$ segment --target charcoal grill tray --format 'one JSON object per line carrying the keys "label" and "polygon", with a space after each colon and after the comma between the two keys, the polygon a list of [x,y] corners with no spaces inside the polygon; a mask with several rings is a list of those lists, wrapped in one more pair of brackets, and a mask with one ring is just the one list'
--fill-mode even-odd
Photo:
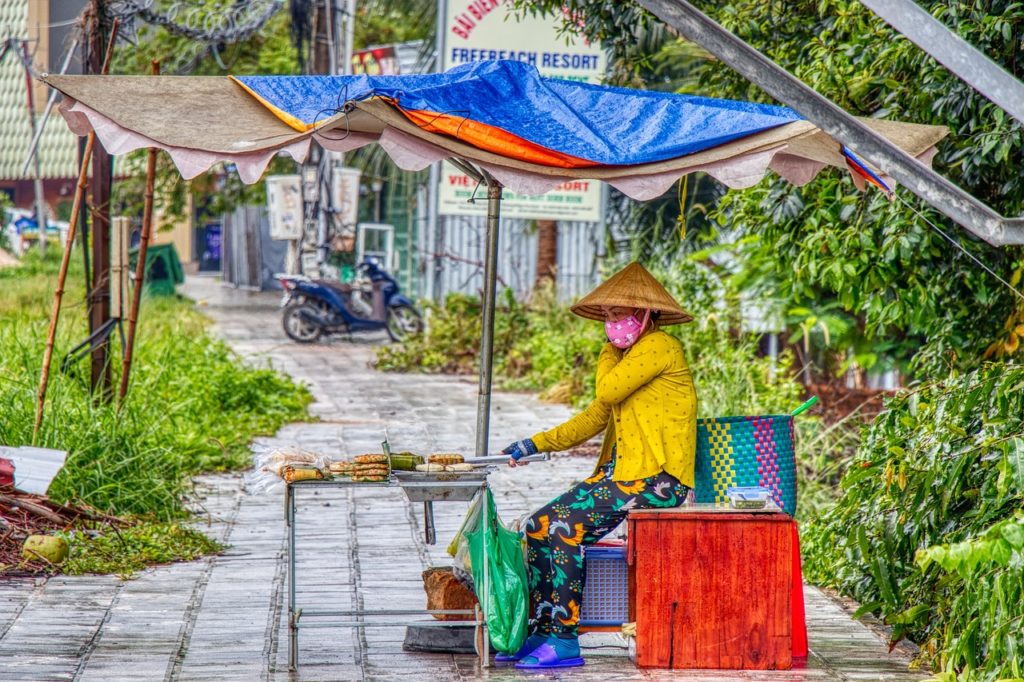
{"label": "charcoal grill tray", "polygon": [[410,501],[469,501],[485,484],[487,476],[493,469],[492,467],[482,467],[473,471],[459,472],[443,472],[393,471],[393,476],[405,492]]}

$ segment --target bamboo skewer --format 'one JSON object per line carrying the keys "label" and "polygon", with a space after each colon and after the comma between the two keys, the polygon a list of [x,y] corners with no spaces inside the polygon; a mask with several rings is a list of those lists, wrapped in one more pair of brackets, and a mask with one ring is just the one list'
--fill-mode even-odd
{"label": "bamboo skewer", "polygon": [[[146,182],[144,200],[143,222],[135,273],[135,280],[129,318],[128,331],[119,390],[118,410],[123,407],[128,390],[140,302],[145,283],[145,273],[147,252],[152,229],[156,162],[158,149],[151,147],[148,151]],[[159,75],[160,71],[159,61],[152,61],[152,75]]]}
{"label": "bamboo skewer", "polygon": [[[68,267],[76,233],[79,215],[84,199],[88,173],[88,168],[96,138],[95,130],[88,134],[83,155],[64,248],[50,320],[37,398],[37,402],[32,442],[36,444],[43,417],[45,401],[56,333]],[[120,23],[120,19],[114,19],[102,69],[104,76],[108,72],[116,37]]]}

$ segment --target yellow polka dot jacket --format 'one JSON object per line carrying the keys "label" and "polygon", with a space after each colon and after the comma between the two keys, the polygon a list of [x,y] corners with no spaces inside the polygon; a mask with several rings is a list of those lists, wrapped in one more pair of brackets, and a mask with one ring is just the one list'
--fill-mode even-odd
{"label": "yellow polka dot jacket", "polygon": [[596,371],[596,397],[584,410],[568,421],[552,429],[531,437],[540,452],[565,450],[589,440],[603,430],[605,434],[598,469],[609,460],[613,444],[616,448],[616,463],[612,480],[630,481],[652,476],[664,470],[689,487],[693,488],[696,428],[697,396],[680,341],[662,331],[656,330],[643,335],[629,350],[621,351],[608,342],[601,351]]}

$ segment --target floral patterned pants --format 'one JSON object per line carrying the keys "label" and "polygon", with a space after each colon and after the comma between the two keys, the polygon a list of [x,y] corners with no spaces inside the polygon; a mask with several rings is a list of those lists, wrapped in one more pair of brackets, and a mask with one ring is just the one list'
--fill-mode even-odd
{"label": "floral patterned pants", "polygon": [[620,524],[630,510],[675,507],[683,504],[690,489],[666,472],[636,481],[613,481],[614,457],[595,475],[576,485],[537,511],[527,520],[525,528],[531,612],[530,631],[534,633],[573,636],[577,634],[585,575],[582,547],[596,542]]}

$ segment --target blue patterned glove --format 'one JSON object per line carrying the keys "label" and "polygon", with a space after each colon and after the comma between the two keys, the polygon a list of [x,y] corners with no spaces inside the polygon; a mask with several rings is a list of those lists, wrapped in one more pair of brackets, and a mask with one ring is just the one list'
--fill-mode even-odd
{"label": "blue patterned glove", "polygon": [[537,454],[538,450],[532,439],[527,438],[519,441],[514,442],[505,448],[501,453],[509,456],[513,459],[517,461],[525,456]]}

